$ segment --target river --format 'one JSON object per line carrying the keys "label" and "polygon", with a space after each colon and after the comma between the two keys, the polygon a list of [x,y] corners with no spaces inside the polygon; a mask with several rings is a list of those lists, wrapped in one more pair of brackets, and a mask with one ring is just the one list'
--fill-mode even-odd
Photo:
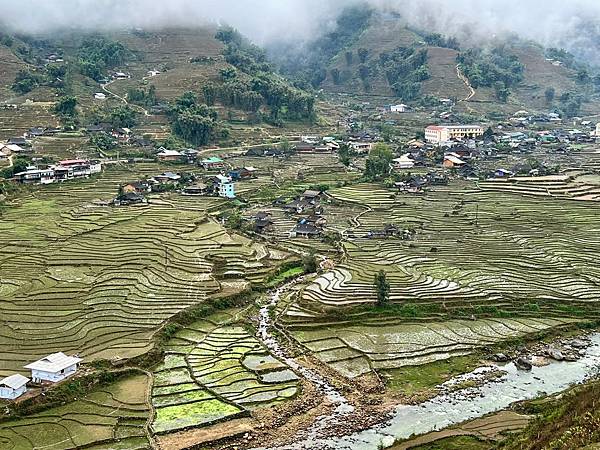
{"label": "river", "polygon": [[476,378],[486,371],[498,369],[504,372],[502,376],[481,386],[441,395],[419,405],[400,405],[393,411],[391,419],[361,432],[342,437],[328,438],[320,433],[327,425],[343,419],[354,410],[343,395],[328,383],[326,379],[314,371],[301,365],[288,355],[271,332],[273,326],[270,312],[278,303],[282,294],[301,279],[282,287],[272,293],[269,303],[260,310],[259,337],[272,352],[309,380],[337,406],[331,415],[319,418],[308,431],[300,435],[295,443],[279,449],[360,450],[376,450],[384,446],[391,446],[395,440],[435,431],[505,409],[515,402],[560,392],[575,384],[581,383],[600,372],[600,333],[591,335],[591,344],[586,350],[585,355],[575,362],[553,362],[545,366],[535,367],[529,372],[517,370],[513,363],[494,365],[474,371],[470,375]]}

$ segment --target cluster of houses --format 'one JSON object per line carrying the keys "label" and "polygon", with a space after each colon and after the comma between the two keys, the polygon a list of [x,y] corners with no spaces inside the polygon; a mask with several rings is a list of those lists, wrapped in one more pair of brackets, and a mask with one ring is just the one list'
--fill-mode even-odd
{"label": "cluster of houses", "polygon": [[[307,190],[286,204],[282,199],[275,200],[274,204],[281,207],[285,213],[295,218],[296,223],[289,233],[289,237],[313,238],[318,237],[323,233],[323,229],[326,224],[326,219],[323,215],[323,208],[320,203],[323,192],[316,190]],[[254,218],[254,228],[257,233],[264,233],[270,230],[274,223],[270,213],[262,211],[256,214]]]}
{"label": "cluster of houses", "polygon": [[76,356],[69,356],[61,352],[56,352],[23,367],[31,371],[31,379],[19,374],[14,374],[0,380],[0,399],[15,400],[24,394],[27,390],[27,384],[32,381],[37,384],[52,383],[60,382],[76,373],[82,359]]}
{"label": "cluster of houses", "polygon": [[65,160],[61,161],[57,164],[48,166],[44,168],[40,168],[35,166],[29,166],[25,171],[14,174],[14,180],[24,184],[49,184],[57,182],[61,182],[81,178],[87,178],[95,174],[102,172],[102,164],[100,161],[79,159]]}
{"label": "cluster of houses", "polygon": [[[116,206],[126,206],[147,203],[146,194],[153,192],[162,192],[169,188],[179,190],[183,195],[194,196],[218,196],[223,198],[232,199],[236,198],[235,182],[256,178],[258,170],[253,167],[235,168],[228,171],[224,170],[212,175],[207,174],[199,179],[193,174],[185,175],[168,171],[145,180],[128,183],[120,187],[119,193],[112,203]],[[210,158],[211,162],[219,159],[218,168],[225,168],[220,158]]]}
{"label": "cluster of houses", "polygon": [[0,143],[0,160],[7,159],[13,155],[26,154],[32,152],[32,148],[31,139],[43,136],[52,136],[62,131],[62,129],[57,127],[33,127],[21,136],[11,137],[4,143]]}

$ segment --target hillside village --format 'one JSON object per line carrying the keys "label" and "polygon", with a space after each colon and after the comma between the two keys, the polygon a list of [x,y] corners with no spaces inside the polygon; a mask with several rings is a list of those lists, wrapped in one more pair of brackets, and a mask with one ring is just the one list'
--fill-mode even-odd
{"label": "hillside village", "polygon": [[0,448],[33,449],[353,449],[591,449],[598,441],[597,375],[600,368],[598,240],[596,203],[600,201],[600,71],[573,53],[516,37],[477,44],[408,23],[403,15],[358,2],[336,13],[310,41],[260,47],[231,26],[141,27],[31,34],[0,30],[0,247]]}

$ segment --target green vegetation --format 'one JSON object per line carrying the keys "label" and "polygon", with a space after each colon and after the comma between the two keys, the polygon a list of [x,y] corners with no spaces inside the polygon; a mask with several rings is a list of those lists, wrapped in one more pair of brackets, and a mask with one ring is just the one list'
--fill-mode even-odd
{"label": "green vegetation", "polygon": [[127,99],[133,103],[147,107],[155,106],[158,102],[156,94],[156,88],[153,84],[147,88],[149,89],[139,88],[132,88],[128,90],[127,95]]}
{"label": "green vegetation", "polygon": [[364,174],[365,178],[369,180],[379,180],[390,174],[390,167],[393,157],[393,153],[387,144],[381,143],[377,143],[371,150],[366,164],[366,168]]}
{"label": "green vegetation", "polygon": [[[149,410],[145,397],[148,380],[147,375],[135,375],[110,384],[99,384],[92,391],[74,401],[72,397],[68,399],[72,402],[58,405],[44,411],[28,413],[26,418],[0,423],[0,447],[11,448],[26,450],[48,447],[61,449],[84,448],[101,445],[105,448],[139,449],[148,447],[148,439],[144,428],[149,415]],[[53,390],[46,395],[53,395]]]}
{"label": "green vegetation", "polygon": [[82,74],[98,81],[102,80],[107,74],[107,70],[116,67],[133,58],[134,56],[122,43],[110,40],[103,36],[94,36],[84,40],[79,47],[77,52],[79,69]]}
{"label": "green vegetation", "polygon": [[[278,64],[284,74],[296,80],[297,84],[307,89],[319,87],[327,76],[327,67],[333,58],[352,45],[360,35],[368,26],[373,10],[365,4],[358,4],[344,9],[337,18],[333,29],[319,37],[304,48],[293,43],[271,48],[270,54]],[[354,56],[353,51],[345,50],[345,57],[348,66],[352,64]],[[362,49],[357,56],[364,65],[367,55],[365,53],[366,49]],[[343,81],[345,77],[337,70],[337,75],[331,74],[338,82]]]}
{"label": "green vegetation", "polygon": [[390,287],[386,274],[384,270],[380,270],[374,277],[374,286],[376,291],[377,299],[377,306],[383,306],[387,305],[389,301]]}
{"label": "green vegetation", "polygon": [[521,407],[527,414],[536,414],[537,416],[523,432],[512,436],[505,442],[498,447],[507,450],[540,450],[544,449],[557,450],[569,450],[579,448],[587,448],[588,445],[600,442],[600,407],[597,402],[600,397],[600,384],[596,381],[587,385],[579,386],[558,397],[524,403]]}
{"label": "green vegetation", "polygon": [[261,49],[250,43],[235,30],[229,27],[219,29],[216,37],[226,45],[224,52],[225,60],[235,67],[245,75],[243,78],[231,71],[221,72],[225,84],[220,88],[210,85],[204,89],[205,100],[209,103],[213,103],[218,98],[225,104],[243,108],[250,111],[256,112],[262,104],[270,109],[268,118],[273,124],[281,125],[284,120],[297,120],[304,119],[312,120],[314,116],[314,97],[306,92],[291,86],[281,77],[273,73],[265,54]]}
{"label": "green vegetation", "polygon": [[491,87],[495,89],[496,97],[503,102],[507,101],[511,89],[523,80],[524,67],[516,56],[502,48],[496,47],[489,52],[485,52],[479,49],[469,49],[461,53],[457,56],[457,60],[463,73],[469,80],[474,89],[481,87]]}
{"label": "green vegetation", "polygon": [[445,359],[425,364],[410,366],[406,366],[396,369],[384,370],[383,373],[386,379],[386,385],[393,391],[402,393],[407,396],[418,394],[428,393],[437,386],[458,375],[470,372],[480,366],[479,358],[471,356],[457,356],[449,359]]}
{"label": "green vegetation", "polygon": [[412,450],[489,450],[495,446],[494,442],[484,441],[472,436],[457,436],[455,437],[450,437],[438,440],[433,443],[412,447]]}
{"label": "green vegetation", "polygon": [[429,72],[427,66],[427,59],[428,55],[426,49],[418,49],[414,47],[399,47],[391,52],[382,52],[379,56],[379,66],[384,73],[389,84],[396,95],[405,101],[410,101],[416,99],[420,92],[420,83],[429,78]]}
{"label": "green vegetation", "polygon": [[197,96],[192,92],[187,92],[179,98],[169,112],[173,133],[182,139],[196,146],[204,145],[227,136],[227,129],[223,128],[219,121],[216,111],[203,104],[199,104]]}
{"label": "green vegetation", "polygon": [[26,94],[40,86],[46,86],[58,88],[65,88],[65,82],[64,80],[67,73],[67,66],[50,64],[43,68],[22,70],[18,72],[12,85],[12,90],[20,94]]}

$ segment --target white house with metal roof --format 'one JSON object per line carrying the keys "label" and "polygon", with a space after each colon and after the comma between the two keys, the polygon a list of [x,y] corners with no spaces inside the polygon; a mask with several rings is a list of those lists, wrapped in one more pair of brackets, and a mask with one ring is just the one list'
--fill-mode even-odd
{"label": "white house with metal roof", "polygon": [[78,368],[78,364],[83,360],[80,358],[72,356],[68,356],[61,352],[59,352],[47,356],[24,367],[31,370],[31,376],[34,382],[48,381],[53,382],[59,382],[74,374]]}
{"label": "white house with metal roof", "polygon": [[23,395],[26,391],[26,385],[30,380],[24,376],[19,374],[15,374],[0,380],[0,398],[13,400]]}

